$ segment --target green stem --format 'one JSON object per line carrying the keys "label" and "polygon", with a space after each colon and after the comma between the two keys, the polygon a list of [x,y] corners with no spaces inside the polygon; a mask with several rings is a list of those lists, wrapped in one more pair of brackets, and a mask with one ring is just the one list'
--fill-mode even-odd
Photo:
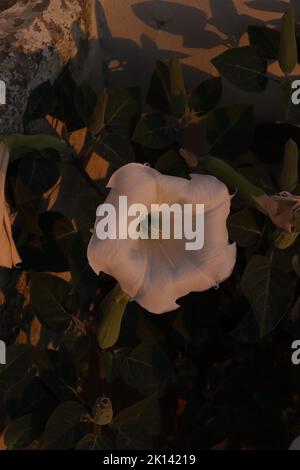
{"label": "green stem", "polygon": [[237,190],[245,200],[247,202],[252,206],[256,208],[261,209],[258,202],[257,198],[265,195],[264,191],[260,188],[256,186],[249,181],[242,175],[235,170],[230,165],[218,158],[208,155],[203,159],[204,166],[207,171],[220,179],[224,183],[232,188]]}

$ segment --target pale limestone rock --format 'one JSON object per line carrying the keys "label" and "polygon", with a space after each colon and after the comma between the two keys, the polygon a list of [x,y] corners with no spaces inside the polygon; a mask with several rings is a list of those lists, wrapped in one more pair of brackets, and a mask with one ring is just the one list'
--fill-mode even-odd
{"label": "pale limestone rock", "polygon": [[[0,80],[5,81],[7,90],[7,100],[6,105],[0,105],[0,135],[22,131],[22,117],[29,93],[38,85],[46,80],[54,80],[67,60],[72,59],[74,74],[77,80],[95,78],[95,70],[91,70],[89,66],[97,68],[99,78],[101,74],[101,51],[97,26],[94,22],[94,0],[1,0],[0,9]],[[96,53],[99,64],[95,59]],[[91,56],[94,61],[91,65]],[[100,88],[100,77],[98,81]]]}

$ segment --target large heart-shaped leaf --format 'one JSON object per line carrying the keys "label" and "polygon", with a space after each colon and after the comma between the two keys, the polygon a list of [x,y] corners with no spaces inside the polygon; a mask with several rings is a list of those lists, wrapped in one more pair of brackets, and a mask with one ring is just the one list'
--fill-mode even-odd
{"label": "large heart-shaped leaf", "polygon": [[76,450],[92,451],[111,450],[112,450],[112,443],[106,438],[100,435],[89,433],[80,440],[76,446]]}
{"label": "large heart-shaped leaf", "polygon": [[133,140],[138,143],[145,147],[152,149],[163,149],[172,145],[176,142],[177,134],[174,126],[170,120],[166,116],[156,113],[143,116],[137,125],[133,136]]}
{"label": "large heart-shaped leaf", "polygon": [[231,48],[223,52],[212,60],[213,64],[221,74],[223,76],[240,89],[247,92],[260,92],[265,90],[268,82],[266,75],[267,67],[267,62],[259,48],[255,46],[251,45],[237,48]]}
{"label": "large heart-shaped leaf", "polygon": [[64,331],[69,325],[75,312],[69,311],[71,296],[70,297],[71,286],[69,283],[55,276],[48,274],[31,272],[30,277],[30,294],[31,304],[35,311],[41,323],[51,330],[56,331]]}
{"label": "large heart-shaped leaf", "polygon": [[74,448],[76,444],[83,436],[87,430],[87,425],[81,420],[87,413],[84,407],[80,403],[73,401],[66,401],[57,407],[56,409],[50,417],[47,423],[45,430],[43,447],[47,450],[66,450]]}
{"label": "large heart-shaped leaf", "polygon": [[201,116],[205,115],[212,110],[217,107],[221,98],[222,92],[222,79],[218,77],[214,77],[206,80],[201,83],[193,92],[191,98],[191,104],[192,108],[197,114]]}
{"label": "large heart-shaped leaf", "polygon": [[0,390],[6,390],[19,381],[24,375],[29,367],[31,363],[31,359],[32,347],[29,345],[25,345],[15,344],[7,348],[6,355],[6,364],[0,366]]}
{"label": "large heart-shaped leaf", "polygon": [[208,141],[211,147],[209,153],[216,156],[224,156],[230,158],[247,151],[252,143],[254,136],[255,119],[252,105],[242,104],[234,105],[220,108],[213,111],[208,114],[206,122],[207,136]]}
{"label": "large heart-shaped leaf", "polygon": [[279,52],[280,36],[280,32],[275,29],[273,29],[263,26],[250,25],[248,28],[248,32],[250,44],[251,44],[260,48],[264,57],[269,60],[274,60],[278,59]]}
{"label": "large heart-shaped leaf", "polygon": [[141,344],[135,348],[133,350],[123,361],[121,371],[122,376],[125,382],[130,386],[139,389],[145,389],[159,386],[161,383],[165,382],[172,377],[174,373],[172,365],[168,357],[162,349],[155,343],[146,343]]}
{"label": "large heart-shaped leaf", "polygon": [[252,246],[257,242],[258,238],[262,233],[262,226],[261,222],[254,211],[250,208],[246,208],[242,210],[235,213],[228,218],[228,223],[229,235],[231,240],[236,242],[239,246],[244,247]]}
{"label": "large heart-shaped leaf", "polygon": [[125,89],[115,90],[109,94],[105,112],[105,124],[111,132],[124,138],[128,139],[130,135],[132,120],[138,116],[141,111],[141,90],[137,87],[132,87]]}
{"label": "large heart-shaped leaf", "polygon": [[273,266],[271,259],[260,255],[256,255],[250,261],[243,275],[241,282],[241,286],[242,290],[253,309],[258,323],[261,337],[271,333],[287,312],[293,300],[295,291],[295,280],[286,273],[281,271]]}
{"label": "large heart-shaped leaf", "polygon": [[168,65],[160,61],[157,61],[155,70],[152,76],[147,96],[147,103],[156,111],[168,114],[170,111],[170,104],[169,100],[170,94],[170,79]]}
{"label": "large heart-shaped leaf", "polygon": [[109,162],[112,166],[117,168],[121,166],[129,163],[135,160],[133,149],[128,139],[122,135],[113,132],[109,133],[106,133],[104,137],[99,141],[94,140],[94,148],[97,154],[98,154],[104,159]]}
{"label": "large heart-shaped leaf", "polygon": [[5,428],[4,433],[4,442],[6,446],[10,449],[23,449],[30,445],[35,438],[34,431],[33,414],[27,414],[13,421]]}

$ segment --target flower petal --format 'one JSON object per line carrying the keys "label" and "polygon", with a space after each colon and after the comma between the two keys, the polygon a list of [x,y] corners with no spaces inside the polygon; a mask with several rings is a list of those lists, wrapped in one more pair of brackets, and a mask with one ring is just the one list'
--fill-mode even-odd
{"label": "flower petal", "polygon": [[[114,277],[119,283],[121,287],[130,297],[134,297],[140,285],[141,279],[143,278],[147,260],[145,252],[140,250],[140,240],[124,239],[112,239],[100,240],[97,235],[96,228],[98,222],[100,218],[96,217],[95,230],[88,246],[87,255],[89,263],[96,274],[103,272]],[[118,200],[119,196],[115,190],[111,190],[105,202],[112,204],[116,209],[118,206]],[[116,232],[118,235],[118,209],[116,212]]]}
{"label": "flower petal", "polygon": [[205,206],[204,211],[210,210],[218,206],[230,197],[227,186],[215,177],[210,175],[194,174],[190,175],[191,179],[189,180],[183,178],[164,175],[159,173],[157,177],[159,201],[169,204],[177,203],[188,204],[204,204]]}
{"label": "flower petal", "polygon": [[149,166],[137,163],[130,163],[119,168],[111,177],[107,185],[108,188],[112,188],[120,195],[126,195],[128,198],[128,205],[136,203],[144,203],[147,207],[150,205],[157,202],[157,185],[156,181],[159,174],[158,172]]}
{"label": "flower petal", "polygon": [[199,292],[204,291],[216,286],[230,276],[234,267],[236,259],[236,246],[233,244],[209,250],[201,250],[198,252],[187,252],[183,242],[178,240],[168,241],[163,240],[158,243],[152,240],[153,246],[151,249],[147,248],[148,256],[147,270],[140,288],[134,298],[137,302],[149,311],[153,313],[160,314],[177,309],[179,306],[176,302],[177,299],[186,295],[191,292]]}
{"label": "flower petal", "polygon": [[0,255],[0,266],[10,268],[11,268],[22,261],[19,256],[12,236],[10,220],[7,206],[5,200],[5,182],[6,174],[9,158],[9,150],[7,146],[3,140],[0,144],[0,248],[1,246]]}

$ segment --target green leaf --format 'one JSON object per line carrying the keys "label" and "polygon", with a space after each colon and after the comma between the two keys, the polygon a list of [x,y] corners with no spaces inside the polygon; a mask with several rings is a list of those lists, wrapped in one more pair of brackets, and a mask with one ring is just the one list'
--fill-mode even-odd
{"label": "green leaf", "polygon": [[67,351],[70,356],[76,360],[78,360],[85,356],[88,352],[91,341],[90,336],[78,336],[72,331],[70,331],[65,334],[63,341],[61,343],[60,350]]}
{"label": "green leaf", "polygon": [[150,85],[147,96],[147,102],[153,109],[153,110],[167,114],[170,112],[170,104],[169,100],[170,94],[170,79],[168,65],[160,61],[157,61],[155,70],[152,76]]}
{"label": "green leaf", "polygon": [[222,78],[215,77],[206,80],[199,85],[193,92],[191,98],[191,104],[192,108],[198,115],[203,116],[211,111],[216,108],[220,101],[222,93]]}
{"label": "green leaf", "polygon": [[69,296],[71,288],[70,284],[63,280],[53,275],[40,273],[30,272],[30,293],[31,305],[36,311],[37,316],[40,322],[49,329],[55,331],[63,331],[68,328],[72,319],[72,314],[76,313],[67,310],[67,304],[71,296]]}
{"label": "green leaf", "polygon": [[94,109],[89,121],[88,125],[88,129],[92,134],[96,135],[100,133],[104,128],[105,124],[105,115],[108,99],[108,94],[107,89],[103,89],[98,96]]}
{"label": "green leaf", "polygon": [[141,119],[137,125],[133,136],[133,140],[138,143],[147,148],[157,150],[166,148],[176,143],[177,137],[176,130],[171,120],[169,120],[166,116],[156,113],[144,115]]}
{"label": "green leaf", "polygon": [[138,402],[123,410],[114,418],[113,422],[113,426],[119,429],[125,428],[127,424],[133,421],[136,421],[137,426],[141,429],[145,430],[149,435],[158,435],[160,430],[160,409],[158,401],[155,396],[151,396]]}
{"label": "green leaf", "polygon": [[139,430],[136,426],[136,422],[134,421],[128,423],[126,428],[121,430],[117,433],[116,440],[116,450],[153,450],[153,440],[152,436],[148,434],[144,431]]}
{"label": "green leaf", "polygon": [[[63,153],[67,151],[67,146],[65,142],[56,137],[51,136],[42,134],[30,135],[11,134],[4,139],[7,144],[12,152],[19,150],[28,149],[38,151],[42,151],[46,149],[52,149],[59,153]],[[19,158],[23,154],[17,153],[17,157],[9,159],[11,162]]]}
{"label": "green leaf", "polygon": [[56,101],[55,107],[52,113],[53,116],[57,118],[64,123],[66,128],[67,132],[71,132],[84,127],[85,125],[78,113],[75,105],[77,92],[78,87],[74,80],[68,63],[63,69],[59,76],[55,81],[53,85]]}
{"label": "green leaf", "polygon": [[121,136],[125,139],[130,138],[132,122],[141,112],[141,90],[137,87],[131,87],[126,89],[116,90],[109,94],[105,114],[105,124],[110,132],[111,132],[115,135]]}
{"label": "green leaf", "polygon": [[134,161],[135,159],[133,149],[130,143],[126,137],[113,133],[106,133],[104,137],[99,141],[94,140],[94,148],[97,153],[103,158],[116,168]]}
{"label": "green leaf", "polygon": [[31,364],[31,360],[32,348],[30,345],[24,345],[14,344],[16,345],[9,346],[6,351],[6,364],[0,366],[0,390],[7,390],[16,383],[23,378],[24,375]]}
{"label": "green leaf", "polygon": [[143,343],[133,349],[133,350],[123,361],[121,369],[121,373],[124,381],[131,387],[139,389],[147,389],[159,386],[160,384],[165,382],[172,377],[174,373],[172,365],[169,359],[163,350],[156,343]]}
{"label": "green leaf", "polygon": [[103,356],[103,366],[104,370],[105,380],[110,383],[112,382],[120,376],[122,362],[124,358],[128,353],[130,349],[126,347],[122,347],[113,351],[104,351]]}
{"label": "green leaf", "polygon": [[249,40],[250,44],[256,46],[260,48],[264,57],[269,60],[277,60],[279,55],[280,33],[279,31],[263,26],[249,25],[248,30]]}
{"label": "green leaf", "polygon": [[106,349],[112,347],[117,341],[119,337],[122,319],[128,302],[129,298],[122,290],[118,284],[107,294],[101,305],[102,316],[99,327],[97,333],[97,337],[98,343],[102,349]]}
{"label": "green leaf", "polygon": [[252,105],[242,104],[236,104],[231,106],[220,108],[209,113],[206,120],[207,138],[211,148],[209,153],[216,156],[224,156],[231,158],[247,151],[252,143],[254,136],[255,119]]}
{"label": "green leaf", "polygon": [[282,21],[282,29],[280,38],[279,55],[279,63],[282,71],[287,75],[291,73],[294,69],[297,64],[298,58],[297,45],[295,29],[295,21],[293,9],[294,8],[290,7],[283,16]]}
{"label": "green leaf", "polygon": [[229,238],[240,246],[243,247],[253,246],[257,242],[258,238],[262,233],[262,224],[260,223],[256,213],[250,208],[246,208],[240,211],[239,211],[232,215],[228,218],[228,222]]}
{"label": "green leaf", "polygon": [[183,75],[182,68],[180,63],[176,56],[177,55],[172,55],[169,62],[170,91],[170,97],[171,113],[179,118],[183,116],[186,110],[187,105],[185,85]]}
{"label": "green leaf", "polygon": [[22,155],[24,156],[18,161],[18,168],[16,182],[15,195],[16,205],[22,205],[35,199],[51,190],[57,183],[60,176],[60,170],[56,160],[46,156],[42,156],[41,154],[30,153]]}
{"label": "green leaf", "polygon": [[87,83],[84,80],[76,89],[75,95],[75,99],[74,103],[78,114],[86,126],[87,126],[89,122],[94,109],[95,103],[97,101],[97,97],[95,93]]}
{"label": "green leaf", "polygon": [[115,418],[112,425],[117,431],[116,444],[118,449],[138,450],[139,449],[152,449],[152,438],[160,432],[160,411],[157,399],[151,396],[121,411]]}
{"label": "green leaf", "polygon": [[258,325],[252,311],[248,311],[245,315],[241,321],[237,326],[230,334],[235,340],[240,341],[246,343],[253,343],[259,341],[259,332]]}
{"label": "green leaf", "polygon": [[280,321],[287,312],[293,300],[295,289],[295,280],[284,272],[280,271],[278,268],[274,268],[271,260],[263,256],[255,255],[250,261],[243,275],[241,282],[241,287],[243,292],[253,309],[258,323],[261,336],[265,336],[274,330]]}
{"label": "green leaf", "polygon": [[297,276],[300,277],[300,256],[298,255],[294,255],[292,259],[292,263],[293,269]]}
{"label": "green leaf", "polygon": [[39,215],[38,220],[38,224],[39,232],[38,236],[31,237],[18,247],[23,263],[24,269],[38,271],[62,272],[70,270],[69,259],[70,252],[73,242],[78,234],[75,229],[72,222],[63,215],[54,211],[49,211]]}
{"label": "green leaf", "polygon": [[236,48],[231,48],[223,52],[212,60],[213,64],[221,74],[223,76],[241,90],[248,92],[260,92],[265,90],[268,82],[267,76],[265,76],[267,69],[267,63],[260,49],[261,48],[252,45]]}
{"label": "green leaf", "polygon": [[92,450],[96,451],[107,450],[112,450],[112,443],[106,438],[100,435],[96,435],[90,433],[83,437],[77,444],[75,450],[87,450],[91,451]]}
{"label": "green leaf", "polygon": [[173,150],[169,150],[161,155],[158,159],[156,163],[155,168],[162,173],[173,176],[185,176],[191,172],[190,168],[186,164],[184,160],[177,151]]}
{"label": "green leaf", "polygon": [[74,401],[66,401],[58,406],[48,420],[45,430],[43,447],[47,450],[68,450],[74,448],[76,444],[82,437],[86,431],[87,426],[82,421],[83,416],[87,415],[85,408],[80,404]]}
{"label": "green leaf", "polygon": [[[78,290],[84,285],[90,288],[94,285],[96,289],[96,286],[98,277],[97,276],[88,263],[86,246],[82,238],[82,234],[78,232],[72,240],[69,250],[68,255],[69,265],[72,277],[72,283],[73,289]],[[90,232],[89,235],[90,238]]]}
{"label": "green leaf", "polygon": [[4,433],[4,443],[10,450],[15,449],[24,449],[29,446],[34,439],[33,422],[33,414],[27,414],[13,421],[5,428]]}
{"label": "green leaf", "polygon": [[49,80],[37,86],[31,93],[28,99],[27,107],[25,112],[24,119],[25,122],[32,120],[44,118],[47,114],[51,114],[53,108],[55,104],[55,97],[54,93],[53,88]]}

